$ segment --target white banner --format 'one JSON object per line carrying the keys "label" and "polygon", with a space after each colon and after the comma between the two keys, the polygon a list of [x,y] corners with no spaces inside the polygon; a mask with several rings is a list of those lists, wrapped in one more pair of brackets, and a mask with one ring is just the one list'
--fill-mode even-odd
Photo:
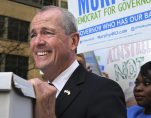
{"label": "white banner", "polygon": [[78,53],[86,52],[102,48],[108,48],[112,46],[129,43],[145,40],[151,39],[151,0],[68,0],[68,5],[69,11],[71,11],[77,19],[79,34],[80,32],[80,40],[78,48]]}

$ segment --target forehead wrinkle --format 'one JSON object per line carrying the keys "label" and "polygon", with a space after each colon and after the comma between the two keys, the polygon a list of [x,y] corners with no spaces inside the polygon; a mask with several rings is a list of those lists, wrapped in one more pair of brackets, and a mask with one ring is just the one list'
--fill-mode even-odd
{"label": "forehead wrinkle", "polygon": [[[55,14],[60,14],[61,12],[59,10],[55,9],[50,9],[50,10],[42,12],[39,12],[33,19],[31,23],[31,28],[30,26],[31,30],[36,28],[39,29],[39,25],[41,27],[46,24],[51,22],[51,20],[55,21],[55,25],[56,25],[63,29],[64,31],[64,28],[61,21],[57,19],[62,19],[60,18],[62,17],[58,18],[59,15],[56,16]],[[55,30],[52,28],[48,27],[48,26],[47,24],[47,28],[51,30]],[[51,24],[53,28],[54,23],[53,26],[52,24]],[[50,12],[51,10],[51,14]],[[53,10],[53,14],[52,12]],[[44,27],[46,27],[45,25]]]}
{"label": "forehead wrinkle", "polygon": [[[58,9],[50,9],[46,11],[41,12],[37,13],[37,15],[34,17],[33,22],[36,19],[36,20],[39,20],[37,22],[39,23],[40,21],[49,21],[52,17],[54,19],[58,18],[59,15],[61,13]],[[57,13],[58,15],[56,15]],[[39,21],[39,22],[38,22]]]}
{"label": "forehead wrinkle", "polygon": [[48,21],[50,20],[46,19],[37,19],[39,20],[35,19],[37,20],[34,19],[31,23],[30,30],[31,33],[34,29],[35,31],[35,28],[39,28],[37,27],[42,24],[42,25]]}
{"label": "forehead wrinkle", "polygon": [[50,20],[46,19],[47,20],[42,19],[38,20],[40,19],[36,20],[35,22],[35,20],[31,23],[31,27],[35,26],[33,27],[38,26],[39,26],[39,25],[47,22],[48,21]]}

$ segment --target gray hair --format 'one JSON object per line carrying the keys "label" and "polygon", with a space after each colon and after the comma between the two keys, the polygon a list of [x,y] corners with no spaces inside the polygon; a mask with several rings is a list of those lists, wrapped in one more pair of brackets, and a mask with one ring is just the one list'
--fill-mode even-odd
{"label": "gray hair", "polygon": [[61,24],[64,29],[66,34],[69,35],[73,33],[78,32],[77,26],[76,19],[71,12],[70,12],[66,9],[60,7],[54,6],[49,5],[51,6],[46,6],[42,7],[42,9],[38,12],[42,12],[53,9],[59,9],[60,10],[62,14],[61,19]]}

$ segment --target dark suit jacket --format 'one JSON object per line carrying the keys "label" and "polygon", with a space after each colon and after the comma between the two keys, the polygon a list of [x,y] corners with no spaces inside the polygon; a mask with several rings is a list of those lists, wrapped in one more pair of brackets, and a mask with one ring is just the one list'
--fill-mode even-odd
{"label": "dark suit jacket", "polygon": [[[74,72],[67,82],[66,84],[57,98],[56,103],[56,112],[57,118],[126,118],[126,109],[124,95],[122,90],[117,83],[109,79],[101,77],[89,72],[87,72],[85,68],[80,65]],[[69,91],[67,92],[64,91]]]}

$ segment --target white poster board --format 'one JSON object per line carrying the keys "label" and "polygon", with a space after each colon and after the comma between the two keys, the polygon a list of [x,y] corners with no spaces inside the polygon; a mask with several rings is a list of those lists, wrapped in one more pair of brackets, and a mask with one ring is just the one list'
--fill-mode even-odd
{"label": "white poster board", "polygon": [[[98,60],[97,60],[101,71],[103,71],[107,72],[109,74],[109,78],[113,79],[114,80],[120,84],[124,91],[128,88],[129,88],[129,84],[132,82],[134,82],[139,72],[140,66],[149,61],[151,61],[151,40],[147,40],[143,41],[140,41],[135,43],[131,43],[119,45],[108,48],[98,50],[94,51],[94,53]],[[102,69],[103,66],[103,70]]]}
{"label": "white poster board", "polygon": [[102,48],[106,48],[117,45],[136,42],[140,41],[145,40],[151,39],[150,30],[151,32],[151,1],[149,0],[68,0],[68,8],[70,12],[72,12],[77,19],[79,34],[80,32],[80,40],[78,48],[78,53],[86,52]]}
{"label": "white poster board", "polygon": [[27,81],[20,77],[16,75],[11,72],[0,72],[0,118],[33,118],[33,99],[35,98],[35,94],[33,86]]}

